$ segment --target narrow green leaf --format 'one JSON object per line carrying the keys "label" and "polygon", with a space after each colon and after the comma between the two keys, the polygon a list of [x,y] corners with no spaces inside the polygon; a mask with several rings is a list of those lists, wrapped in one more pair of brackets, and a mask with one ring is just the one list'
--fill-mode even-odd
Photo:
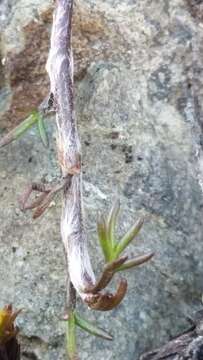
{"label": "narrow green leaf", "polygon": [[47,147],[48,147],[49,143],[47,134],[42,115],[39,113],[38,114],[37,116],[38,120],[37,125],[38,123],[38,129],[40,137],[44,146]]}
{"label": "narrow green leaf", "polygon": [[126,262],[118,268],[117,267],[116,272],[130,269],[130,268],[138,266],[150,260],[154,255],[154,253],[151,253],[136,257]]}
{"label": "narrow green leaf", "polygon": [[107,340],[113,340],[113,338],[109,333],[102,329],[98,327],[94,324],[82,318],[77,314],[75,312],[75,322],[77,326],[78,326],[89,333],[95,336],[100,337]]}
{"label": "narrow green leaf", "polygon": [[37,112],[32,112],[29,116],[16,127],[13,129],[0,140],[0,147],[2,147],[6,145],[20,137],[23,134],[37,122],[36,113]]}
{"label": "narrow green leaf", "polygon": [[107,227],[109,241],[111,242],[112,249],[115,245],[115,233],[116,221],[119,213],[120,207],[120,203],[117,199],[113,205],[110,211],[107,222]]}
{"label": "narrow green leaf", "polygon": [[76,325],[74,312],[70,312],[68,316],[67,327],[67,349],[68,355],[70,360],[74,360],[78,359],[77,355],[76,346]]}
{"label": "narrow green leaf", "polygon": [[131,227],[129,231],[125,234],[116,247],[115,251],[116,257],[118,257],[135,237],[136,237],[140,230],[144,222],[144,218],[142,218],[138,220],[138,222]]}
{"label": "narrow green leaf", "polygon": [[107,262],[111,259],[111,255],[112,251],[111,244],[108,237],[107,228],[105,220],[103,216],[101,214],[97,223],[97,229],[100,245],[102,249],[105,259]]}

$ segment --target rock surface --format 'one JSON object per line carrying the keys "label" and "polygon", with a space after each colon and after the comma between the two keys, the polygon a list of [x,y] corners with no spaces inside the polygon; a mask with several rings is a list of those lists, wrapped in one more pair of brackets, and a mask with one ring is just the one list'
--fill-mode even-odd
{"label": "rock surface", "polygon": [[[203,252],[202,241],[203,225],[202,214],[203,204],[202,185],[203,181],[202,138],[203,119],[202,62],[203,55],[202,12],[202,2],[193,0],[121,1],[78,0],[75,4],[73,45],[75,54],[76,108],[83,149],[84,199],[89,245],[95,267],[103,266],[96,236],[96,219],[98,211],[107,209],[115,197],[119,196],[122,204],[119,233],[123,231],[142,213],[148,215],[148,220],[140,234],[139,239],[130,248],[131,254],[152,250],[157,254],[150,264],[127,274],[129,289],[126,299],[118,308],[108,314],[92,313],[80,306],[88,318],[97,319],[101,326],[111,329],[115,339],[111,344],[90,337],[82,332],[79,337],[80,359],[110,360],[117,359],[135,360],[143,352],[159,346],[184,328],[187,322],[186,317],[201,307],[203,264]],[[47,121],[50,137],[50,149],[44,149],[34,127],[22,139],[1,150],[0,165],[1,228],[0,232],[1,252],[0,272],[1,306],[9,302],[25,309],[19,320],[21,335],[23,359],[48,360],[65,360],[64,341],[65,324],[60,319],[64,311],[65,285],[64,259],[59,229],[61,203],[59,197],[43,217],[33,223],[30,213],[23,214],[19,211],[17,199],[29,180],[57,181],[59,174],[55,154],[54,123],[51,119]],[[25,0],[5,0],[0,3],[1,54],[0,77],[0,125],[2,129],[13,127],[42,101],[49,89],[48,80],[44,69],[49,43],[52,5],[51,1]]]}

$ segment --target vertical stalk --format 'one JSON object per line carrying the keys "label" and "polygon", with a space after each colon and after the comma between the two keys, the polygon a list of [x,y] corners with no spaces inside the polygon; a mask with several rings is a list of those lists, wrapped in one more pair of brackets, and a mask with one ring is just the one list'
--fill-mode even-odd
{"label": "vertical stalk", "polygon": [[73,0],[57,0],[54,13],[51,40],[51,45],[47,65],[47,70],[49,74],[51,85],[51,91],[53,95],[56,109],[57,137],[58,158],[64,179],[71,176],[71,183],[69,188],[65,186],[63,196],[63,207],[61,221],[61,232],[68,262],[69,273],[72,284],[84,300],[88,296],[84,293],[85,289],[95,283],[95,277],[91,265],[86,243],[86,235],[84,229],[82,216],[81,173],[81,158],[80,145],[75,116],[73,98],[73,61],[71,45],[71,30],[72,20]]}
{"label": "vertical stalk", "polygon": [[75,317],[76,297],[76,292],[71,282],[68,283],[67,289],[68,293],[67,294],[67,302],[68,300],[67,309],[68,314],[67,327],[66,333],[67,351],[69,360],[79,360],[77,353],[76,334],[76,324]]}
{"label": "vertical stalk", "polygon": [[[74,109],[73,95],[73,60],[71,46],[71,28],[72,20],[73,0],[56,0],[56,7],[54,12],[51,39],[51,44],[47,64],[47,70],[50,78],[52,99],[54,99],[54,107],[56,111],[58,160],[61,168],[63,178],[69,180],[63,191],[63,207],[61,221],[61,231],[62,239],[65,249],[70,280],[76,290],[83,300],[93,309],[107,311],[118,305],[122,300],[125,295],[127,288],[127,282],[121,279],[116,292],[114,295],[108,292],[104,293],[101,292],[105,286],[97,286],[87,247],[86,235],[83,224],[82,209],[82,191],[81,158],[80,143],[77,128]],[[98,291],[89,291],[89,289],[94,289],[94,285]]]}
{"label": "vertical stalk", "polygon": [[67,348],[68,356],[70,360],[78,360],[78,358],[76,348],[76,325],[75,321],[74,312],[70,311],[69,316],[67,323]]}

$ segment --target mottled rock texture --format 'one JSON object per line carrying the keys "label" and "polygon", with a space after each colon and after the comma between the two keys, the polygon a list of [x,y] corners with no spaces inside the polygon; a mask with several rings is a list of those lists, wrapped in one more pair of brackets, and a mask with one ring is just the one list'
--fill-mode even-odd
{"label": "mottled rock texture", "polygon": [[[203,181],[202,137],[203,121],[203,89],[202,85],[203,65],[203,16],[202,1],[188,0],[136,0],[108,0],[104,2],[99,0],[75,1],[73,36],[73,45],[75,57],[76,109],[83,150],[84,194],[84,204],[90,251],[96,271],[102,265],[101,254],[97,244],[96,229],[96,219],[98,211],[107,209],[116,195],[121,199],[122,207],[119,232],[123,231],[142,213],[148,215],[148,219],[137,241],[130,247],[130,253],[134,254],[152,249],[157,254],[151,263],[127,275],[129,282],[129,293],[120,307],[107,314],[90,312],[80,305],[87,317],[98,320],[101,325],[111,330],[115,337],[114,342],[110,343],[94,339],[83,333],[79,337],[81,359],[107,360],[120,359],[135,360],[143,352],[159,346],[184,328],[187,322],[186,317],[201,307],[203,268],[203,219],[202,215],[203,205],[202,185]],[[65,276],[63,250],[59,234],[60,211],[60,196],[46,214],[34,223],[30,214],[22,214],[18,208],[17,198],[29,180],[40,180],[55,181],[60,176],[55,156],[54,119],[47,121],[50,137],[50,149],[44,149],[34,128],[20,140],[1,150],[0,163],[0,203],[1,207],[0,248],[1,257],[0,272],[1,305],[10,302],[25,309],[19,320],[21,331],[23,359],[50,360],[65,360],[64,339],[65,324],[59,320],[63,314],[65,293]],[[52,1],[26,0],[5,0],[0,3],[1,35],[0,96],[1,128],[5,130],[20,122],[32,109],[39,105],[49,90],[49,82],[44,68],[47,55],[51,21]]]}

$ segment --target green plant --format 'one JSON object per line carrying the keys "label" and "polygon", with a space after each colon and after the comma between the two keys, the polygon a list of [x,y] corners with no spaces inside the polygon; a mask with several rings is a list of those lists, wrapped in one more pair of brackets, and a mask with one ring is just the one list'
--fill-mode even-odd
{"label": "green plant", "polygon": [[17,126],[7,133],[0,141],[0,148],[16,140],[22,136],[26,132],[35,125],[37,124],[40,137],[43,144],[46,148],[48,145],[48,138],[44,123],[43,116],[39,109],[35,111],[31,112],[28,117],[24,120]]}
{"label": "green plant", "polygon": [[[61,178],[58,184],[51,185],[34,183],[30,184],[21,198],[21,210],[34,209],[33,218],[38,218],[47,209],[50,202],[58,191],[63,190],[63,207],[61,221],[61,232],[67,263],[67,273],[69,277],[69,283],[67,287],[67,351],[70,360],[78,360],[76,338],[76,328],[79,327],[91,334],[107,340],[112,340],[112,336],[106,331],[86,320],[79,314],[76,308],[76,292],[82,300],[91,310],[108,311],[118,306],[125,296],[127,289],[127,281],[123,278],[119,278],[117,290],[113,293],[109,293],[106,288],[116,274],[144,263],[152,258],[153,252],[129,259],[127,255],[121,256],[122,254],[137,235],[144,222],[143,218],[137,222],[118,240],[116,234],[116,227],[120,206],[118,200],[114,205],[107,216],[100,215],[97,226],[99,241],[105,260],[104,267],[98,280],[96,280],[86,242],[86,234],[83,222],[82,201],[81,150],[75,115],[73,97],[73,66],[71,44],[72,16],[73,0],[56,0],[51,39],[51,44],[47,64],[47,70],[50,78],[51,90],[48,102],[48,109],[53,108],[56,114],[57,132],[58,141],[57,142],[59,163],[61,170]],[[43,122],[41,106],[39,111],[34,112],[22,123],[3,138],[0,143],[3,146],[16,139],[37,122],[42,143],[47,146],[48,141]],[[28,204],[29,195],[34,191],[40,192],[40,196]]]}
{"label": "green plant", "polygon": [[[117,220],[120,208],[120,204],[117,200],[107,216],[101,215],[97,223],[97,228],[100,247],[104,256],[106,264],[104,267],[102,274],[95,286],[86,290],[91,293],[96,293],[107,286],[113,277],[115,273],[130,269],[140,265],[150,260],[154,254],[150,252],[150,253],[133,258],[129,260],[127,256],[119,257],[121,254],[135,238],[138,234],[144,222],[144,218],[139,219],[123,236],[119,241],[117,241],[115,232],[116,228]],[[78,359],[76,335],[77,331],[77,326],[92,335],[100,337],[106,340],[113,340],[113,336],[106,331],[102,329],[96,324],[94,324],[83,318],[78,313],[75,308],[76,306],[76,296],[74,287],[71,285],[69,292],[70,301],[67,313],[67,350],[70,360]],[[112,308],[118,305],[118,304],[122,299],[124,297],[120,298],[118,303],[112,302]],[[99,310],[106,310],[105,307]]]}

